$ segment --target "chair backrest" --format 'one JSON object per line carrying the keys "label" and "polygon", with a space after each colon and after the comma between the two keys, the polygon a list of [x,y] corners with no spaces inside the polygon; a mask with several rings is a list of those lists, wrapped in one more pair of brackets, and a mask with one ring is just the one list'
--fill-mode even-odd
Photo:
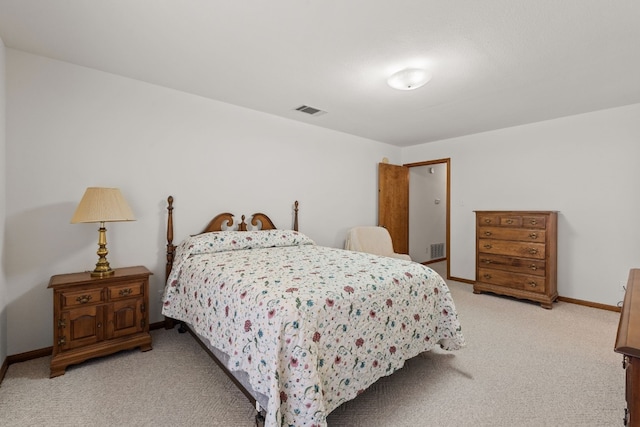
{"label": "chair backrest", "polygon": [[349,230],[345,244],[345,249],[369,253],[386,256],[391,256],[394,252],[391,237],[387,229],[377,226],[359,226]]}

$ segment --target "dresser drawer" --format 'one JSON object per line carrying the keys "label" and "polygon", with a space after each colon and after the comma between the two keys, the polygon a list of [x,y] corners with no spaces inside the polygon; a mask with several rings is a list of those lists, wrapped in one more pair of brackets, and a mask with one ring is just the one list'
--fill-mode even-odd
{"label": "dresser drawer", "polygon": [[487,268],[509,271],[523,274],[527,274],[539,276],[545,276],[547,272],[545,268],[546,264],[544,260],[533,259],[517,258],[500,255],[485,254],[479,254],[478,261],[480,267]]}
{"label": "dresser drawer", "polygon": [[501,227],[524,228],[545,229],[547,225],[547,216],[543,215],[537,215],[533,214],[529,215],[523,215],[512,213],[494,213],[480,214],[477,215],[477,226],[480,227],[494,226]]}
{"label": "dresser drawer", "polygon": [[482,227],[478,232],[480,238],[485,238],[505,240],[538,242],[543,243],[545,242],[545,230],[532,230],[516,228],[494,227]]}
{"label": "dresser drawer", "polygon": [[144,281],[138,281],[129,283],[115,286],[110,286],[108,289],[108,296],[110,301],[144,295]]}
{"label": "dresser drawer", "polygon": [[62,309],[90,304],[100,303],[104,301],[104,294],[102,288],[96,288],[92,289],[62,292],[61,295],[61,305]]}
{"label": "dresser drawer", "polygon": [[533,243],[512,241],[488,239],[478,239],[478,253],[485,253],[518,257],[540,259],[545,259],[545,244],[541,243]]}
{"label": "dresser drawer", "polygon": [[547,224],[547,216],[522,216],[522,227],[527,228],[541,229],[545,229]]}
{"label": "dresser drawer", "polygon": [[478,268],[478,280],[487,283],[507,287],[512,289],[516,289],[534,292],[543,293],[546,291],[545,281],[545,277],[520,274],[492,269],[482,268]]}
{"label": "dresser drawer", "polygon": [[499,226],[500,224],[500,218],[498,215],[478,214],[477,217],[477,227],[492,226]]}

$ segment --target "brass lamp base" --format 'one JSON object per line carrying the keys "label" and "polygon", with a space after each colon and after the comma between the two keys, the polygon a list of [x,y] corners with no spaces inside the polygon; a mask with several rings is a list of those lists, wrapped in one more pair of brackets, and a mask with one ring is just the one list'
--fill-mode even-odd
{"label": "brass lamp base", "polygon": [[95,270],[90,273],[91,277],[95,277],[102,278],[110,276],[114,274],[115,270],[109,268],[108,270],[99,270],[97,267]]}
{"label": "brass lamp base", "polygon": [[98,242],[99,248],[97,252],[99,259],[96,264],[96,268],[91,272],[91,277],[96,277],[101,278],[110,276],[114,274],[115,270],[111,269],[109,263],[106,258],[108,251],[106,247],[106,229],[104,226],[104,222],[101,222],[101,225],[99,229],[99,238]]}

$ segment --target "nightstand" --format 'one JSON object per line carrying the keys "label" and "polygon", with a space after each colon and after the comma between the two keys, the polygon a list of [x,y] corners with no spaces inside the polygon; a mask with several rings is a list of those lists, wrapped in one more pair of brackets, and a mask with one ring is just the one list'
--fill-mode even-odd
{"label": "nightstand", "polygon": [[149,277],[152,273],[142,266],[115,269],[114,275],[104,278],[95,278],[88,272],[57,275],[51,277],[48,287],[53,289],[54,318],[53,323],[53,350],[50,368],[50,378],[63,375],[67,366],[79,363],[91,358],[108,355],[122,350],[140,347],[141,351],[152,350],[152,341],[149,331],[148,296],[149,288]]}

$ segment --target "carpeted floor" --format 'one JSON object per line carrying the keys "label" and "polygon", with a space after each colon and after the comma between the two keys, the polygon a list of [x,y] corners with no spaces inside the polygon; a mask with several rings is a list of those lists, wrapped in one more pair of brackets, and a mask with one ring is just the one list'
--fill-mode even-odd
{"label": "carpeted floor", "polygon": [[[432,351],[408,361],[403,369],[379,381],[356,399],[335,410],[327,419],[330,426],[621,426],[624,404],[624,376],[620,356],[612,352],[620,314],[561,302],[548,311],[536,304],[490,295],[473,295],[471,285],[449,282],[468,345],[458,352]],[[158,330],[152,332],[154,349],[150,352],[128,351],[68,368],[65,376],[49,379],[49,357],[11,365],[0,388],[0,426],[254,426],[254,409],[189,334],[179,334],[175,331]]]}

